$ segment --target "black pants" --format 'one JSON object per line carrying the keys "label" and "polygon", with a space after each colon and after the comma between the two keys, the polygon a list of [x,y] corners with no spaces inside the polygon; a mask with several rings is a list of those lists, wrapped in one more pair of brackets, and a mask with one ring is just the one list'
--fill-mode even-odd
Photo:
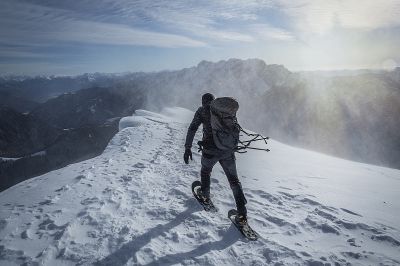
{"label": "black pants", "polygon": [[202,191],[205,196],[210,197],[210,178],[212,169],[217,162],[219,162],[223,169],[227,177],[234,196],[238,213],[243,215],[247,215],[247,210],[245,206],[247,202],[243,192],[241,184],[238,178],[236,167],[235,157],[234,153],[227,153],[214,155],[208,154],[203,152],[201,160],[201,164],[202,166],[201,171],[201,175]]}

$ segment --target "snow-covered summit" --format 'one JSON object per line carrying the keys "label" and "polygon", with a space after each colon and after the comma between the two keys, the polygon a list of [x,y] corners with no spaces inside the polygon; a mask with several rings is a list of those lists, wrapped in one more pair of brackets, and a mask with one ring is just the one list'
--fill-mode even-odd
{"label": "snow-covered summit", "polygon": [[193,160],[186,166],[182,158],[186,129],[193,113],[181,108],[168,108],[159,114],[139,109],[134,116],[121,119],[120,131],[112,140],[102,155],[26,181],[0,193],[0,265],[85,265],[89,264],[106,265],[296,265],[400,265],[400,204],[398,197],[400,190],[400,171],[347,161],[288,146],[272,140],[269,144],[270,153],[255,151],[237,155],[238,172],[248,201],[249,221],[261,236],[258,242],[246,242],[227,219],[227,211],[235,206],[233,197],[222,169],[217,165],[213,172],[211,189],[214,202],[219,209],[219,213],[205,213],[191,195],[190,184],[199,177],[200,155],[193,148]]}

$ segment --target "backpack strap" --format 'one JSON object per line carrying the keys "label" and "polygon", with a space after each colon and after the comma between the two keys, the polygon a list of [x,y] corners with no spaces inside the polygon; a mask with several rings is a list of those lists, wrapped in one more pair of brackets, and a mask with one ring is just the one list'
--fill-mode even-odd
{"label": "backpack strap", "polygon": [[245,153],[247,152],[246,149],[260,150],[269,152],[271,150],[267,149],[253,147],[249,147],[252,142],[264,140],[265,144],[268,144],[267,141],[269,138],[270,137],[265,137],[260,134],[256,133],[249,133],[244,130],[239,124],[237,124],[239,127],[240,131],[247,135],[248,136],[253,138],[245,141],[240,141],[239,139],[240,147],[239,144],[237,148],[235,151],[239,153]]}

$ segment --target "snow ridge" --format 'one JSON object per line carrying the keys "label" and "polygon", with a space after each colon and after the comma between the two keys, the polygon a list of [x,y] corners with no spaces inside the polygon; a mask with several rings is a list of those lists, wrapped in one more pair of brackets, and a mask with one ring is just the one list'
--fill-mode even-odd
{"label": "snow ridge", "polygon": [[[90,265],[269,265],[339,265],[352,264],[391,265],[400,264],[399,219],[396,215],[400,210],[396,198],[399,191],[400,171],[350,162],[287,146],[274,141],[270,142],[271,153],[267,154],[253,151],[237,156],[238,169],[248,204],[250,224],[261,234],[259,242],[249,242],[244,240],[227,218],[227,211],[234,207],[233,196],[222,170],[218,165],[213,171],[211,192],[220,213],[205,213],[191,195],[190,184],[199,177],[200,154],[193,149],[193,159],[188,166],[182,163],[183,145],[188,121],[194,113],[181,108],[167,108],[160,115],[140,109],[134,116],[121,119],[120,131],[112,140],[101,156],[28,180],[0,193],[0,264],[11,265]],[[377,189],[371,197],[371,189]],[[357,187],[358,195],[352,193]]]}

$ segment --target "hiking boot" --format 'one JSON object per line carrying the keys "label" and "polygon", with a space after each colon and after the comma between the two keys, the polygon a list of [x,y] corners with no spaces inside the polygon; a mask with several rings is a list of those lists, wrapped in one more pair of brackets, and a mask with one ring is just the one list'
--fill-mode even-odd
{"label": "hiking boot", "polygon": [[247,224],[247,217],[244,215],[238,215],[240,214],[236,215],[235,220],[235,222],[241,226],[243,226]]}

